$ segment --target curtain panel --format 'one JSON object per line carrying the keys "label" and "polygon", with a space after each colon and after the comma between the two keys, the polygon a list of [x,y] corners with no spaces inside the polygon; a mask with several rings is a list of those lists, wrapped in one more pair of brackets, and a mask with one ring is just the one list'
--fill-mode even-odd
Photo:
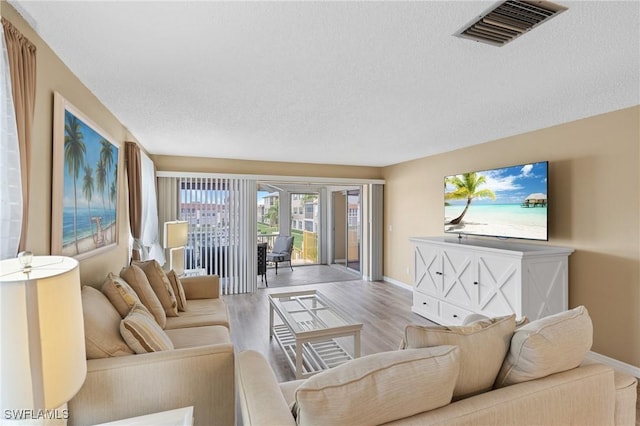
{"label": "curtain panel", "polygon": [[1,82],[2,86],[0,104],[0,167],[0,212],[0,260],[15,257],[18,252],[20,241],[22,222],[22,194],[20,164],[20,154],[15,115],[15,110],[12,97],[10,76],[4,31],[0,25],[0,37],[2,45],[1,65]]}
{"label": "curtain panel", "polygon": [[165,258],[164,250],[159,242],[159,233],[157,195],[155,169],[154,163],[148,156],[141,152],[141,186],[142,196],[141,233],[140,238],[143,248],[143,260],[154,259],[158,261],[160,265],[164,265],[166,259]]}
{"label": "curtain panel", "polygon": [[125,164],[127,173],[129,201],[129,221],[130,229],[133,239],[133,246],[131,260],[142,260],[141,254],[142,246],[140,239],[142,226],[142,205],[141,182],[141,166],[140,149],[136,143],[127,141],[125,144]]}
{"label": "curtain panel", "polygon": [[13,26],[9,21],[2,16],[1,20],[6,44],[11,84],[20,157],[20,164],[22,199],[22,220],[20,236],[19,251],[25,250],[28,225],[28,219],[30,176],[30,166],[32,127],[35,103],[36,83],[36,47]]}

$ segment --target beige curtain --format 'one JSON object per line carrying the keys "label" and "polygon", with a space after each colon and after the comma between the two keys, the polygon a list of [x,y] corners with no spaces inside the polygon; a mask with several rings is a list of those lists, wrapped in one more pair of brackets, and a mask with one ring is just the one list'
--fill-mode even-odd
{"label": "beige curtain", "polygon": [[178,181],[176,178],[166,177],[157,177],[158,189],[158,209],[159,241],[162,242],[164,238],[164,223],[168,221],[173,221],[181,219],[178,212],[179,200],[179,194]]}
{"label": "beige curtain", "polygon": [[2,17],[2,23],[6,42],[16,120],[20,155],[21,177],[23,205],[23,214],[22,227],[19,246],[19,251],[25,250],[28,225],[30,165],[32,128],[34,113],[36,86],[36,47],[17,30],[9,21]]}
{"label": "beige curtain", "polygon": [[142,177],[141,170],[141,164],[140,149],[135,142],[125,142],[125,157],[128,182],[129,204],[129,220],[131,233],[134,240],[132,254],[132,260],[141,260],[141,240],[140,242],[142,227],[142,205],[141,182]]}

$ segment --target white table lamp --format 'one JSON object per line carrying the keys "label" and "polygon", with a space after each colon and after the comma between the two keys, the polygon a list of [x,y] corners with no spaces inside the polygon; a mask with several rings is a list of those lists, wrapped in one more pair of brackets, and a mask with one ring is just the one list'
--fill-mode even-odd
{"label": "white table lamp", "polygon": [[40,410],[53,410],[68,402],[80,389],[85,379],[87,370],[78,262],[74,259],[60,256],[33,256],[28,251],[16,258],[0,261],[0,396],[2,413],[4,420],[22,420],[19,413],[36,413]]}
{"label": "white table lamp", "polygon": [[185,255],[184,251],[184,247],[187,243],[188,239],[188,229],[189,225],[187,221],[172,221],[164,223],[164,233],[163,244],[164,248],[170,249],[169,258],[169,269],[174,271],[180,276],[184,271],[184,259]]}

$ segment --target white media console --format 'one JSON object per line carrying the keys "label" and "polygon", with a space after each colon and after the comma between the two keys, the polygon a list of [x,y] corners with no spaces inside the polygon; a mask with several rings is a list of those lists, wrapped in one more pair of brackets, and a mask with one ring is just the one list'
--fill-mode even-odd
{"label": "white media console", "polygon": [[568,257],[574,250],[570,248],[477,239],[442,237],[409,238],[415,247],[414,254],[414,283],[412,311],[439,324],[460,325],[468,315],[475,313],[490,317],[506,315],[515,313],[517,318],[526,317],[532,320],[560,312],[568,309]]}

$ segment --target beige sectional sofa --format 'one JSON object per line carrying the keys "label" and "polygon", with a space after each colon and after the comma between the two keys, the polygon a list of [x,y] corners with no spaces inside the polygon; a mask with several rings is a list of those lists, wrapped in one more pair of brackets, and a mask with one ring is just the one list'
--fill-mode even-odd
{"label": "beige sectional sofa", "polygon": [[[157,341],[146,336],[147,328],[141,327],[132,330],[142,343],[140,351],[157,343],[160,347],[148,353],[135,353],[122,337],[125,328],[127,304],[133,302],[123,289],[122,278],[110,274],[101,290],[91,287],[83,287],[82,294],[87,352],[87,375],[84,385],[69,403],[70,425],[87,425],[132,417],[188,406],[194,406],[194,425],[235,425],[235,409],[234,349],[230,339],[228,310],[221,296],[218,276],[189,277],[180,279],[186,309],[166,317],[163,330],[148,312],[141,317],[148,327],[161,336]],[[121,290],[122,299],[112,296]]]}
{"label": "beige sectional sofa", "polygon": [[362,357],[303,380],[278,384],[266,358],[254,351],[240,352],[237,357],[237,378],[243,426],[276,425],[370,425],[377,424],[414,425],[635,425],[637,380],[601,364],[585,362],[584,357],[590,348],[592,328],[586,309],[582,307],[544,319],[516,328],[513,316],[460,327],[430,327],[408,326],[401,350]]}

